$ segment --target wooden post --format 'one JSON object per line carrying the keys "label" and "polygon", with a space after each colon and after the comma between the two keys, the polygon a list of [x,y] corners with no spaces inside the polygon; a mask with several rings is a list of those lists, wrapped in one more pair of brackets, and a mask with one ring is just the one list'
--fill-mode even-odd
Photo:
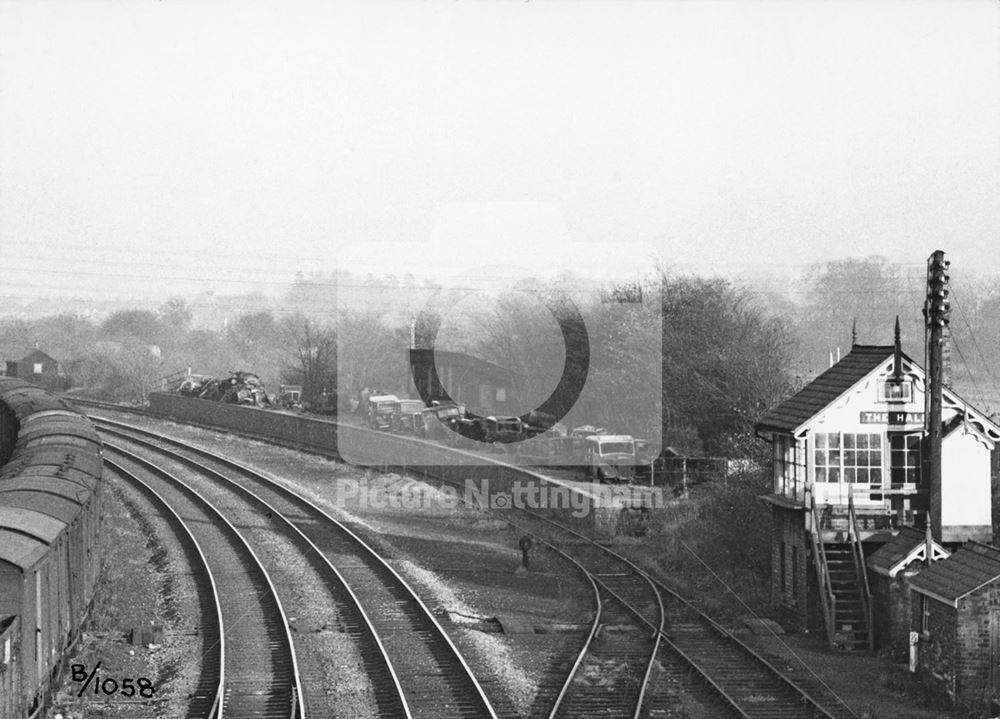
{"label": "wooden post", "polygon": [[930,497],[930,525],[933,538],[940,542],[942,538],[942,463],[941,458],[942,434],[942,353],[944,337],[944,327],[947,323],[947,285],[948,277],[945,271],[948,265],[944,259],[944,251],[937,250],[928,258],[928,274],[927,299],[925,310],[928,350],[929,411],[927,416],[928,444],[929,455],[928,466]]}

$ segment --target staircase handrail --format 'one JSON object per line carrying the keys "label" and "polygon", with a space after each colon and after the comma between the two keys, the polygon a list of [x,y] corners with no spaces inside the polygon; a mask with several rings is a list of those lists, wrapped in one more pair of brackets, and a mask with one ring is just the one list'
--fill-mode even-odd
{"label": "staircase handrail", "polygon": [[852,492],[849,496],[848,509],[848,532],[852,548],[852,554],[861,589],[862,605],[866,623],[868,646],[869,651],[874,651],[873,611],[870,588],[865,564],[863,548],[857,526],[857,520]]}
{"label": "staircase handrail", "polygon": [[820,532],[820,523],[814,495],[810,495],[810,506],[812,518],[810,534],[817,573],[820,586],[820,598],[828,640],[831,649],[835,649],[835,625],[836,597],[833,591],[825,551]]}

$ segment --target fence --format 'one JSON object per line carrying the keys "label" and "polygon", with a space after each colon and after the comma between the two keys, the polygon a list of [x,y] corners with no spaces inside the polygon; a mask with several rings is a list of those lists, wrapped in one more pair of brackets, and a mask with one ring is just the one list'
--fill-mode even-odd
{"label": "fence", "polygon": [[711,481],[724,481],[728,477],[732,460],[722,457],[661,457],[654,460],[651,482],[651,486],[661,486],[684,487]]}

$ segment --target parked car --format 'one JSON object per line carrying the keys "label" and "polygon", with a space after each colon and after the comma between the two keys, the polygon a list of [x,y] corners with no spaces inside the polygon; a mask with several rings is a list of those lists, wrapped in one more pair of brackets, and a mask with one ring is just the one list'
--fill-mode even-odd
{"label": "parked car", "polygon": [[393,431],[400,431],[416,433],[418,425],[422,426],[423,412],[426,410],[426,406],[422,400],[402,399],[398,403],[392,418],[392,427]]}
{"label": "parked car", "polygon": [[490,442],[510,443],[517,442],[523,438],[523,434],[524,428],[520,418],[507,416],[491,416],[486,418],[482,424],[485,441]]}
{"label": "parked car", "polygon": [[373,429],[391,429],[394,415],[399,402],[398,398],[394,395],[374,395],[369,398],[367,421],[368,426]]}
{"label": "parked car", "polygon": [[465,409],[463,405],[449,403],[447,404],[439,404],[423,410],[423,435],[428,438],[435,439],[450,439],[452,427],[458,427],[460,423],[467,422]]}
{"label": "parked car", "polygon": [[556,423],[555,416],[549,413],[537,410],[533,410],[519,417],[523,427],[523,435],[527,438],[533,437],[543,433],[551,429]]}
{"label": "parked car", "polygon": [[629,482],[634,478],[636,457],[634,439],[628,435],[591,435],[586,438],[585,463],[586,473],[602,482]]}
{"label": "parked car", "polygon": [[296,408],[301,409],[302,393],[302,385],[289,385],[283,384],[279,386],[278,398],[275,403],[280,406],[290,408]]}

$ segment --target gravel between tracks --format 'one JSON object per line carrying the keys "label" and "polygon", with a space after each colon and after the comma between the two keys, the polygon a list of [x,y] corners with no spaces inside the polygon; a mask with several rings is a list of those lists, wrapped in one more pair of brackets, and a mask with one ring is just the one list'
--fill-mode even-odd
{"label": "gravel between tracks", "polygon": [[551,666],[577,647],[589,625],[591,611],[589,587],[574,569],[540,549],[532,551],[530,572],[521,571],[517,534],[482,510],[465,508],[450,501],[450,495],[431,485],[398,475],[372,473],[316,457],[240,437],[147,418],[128,417],[123,420],[241,460],[304,496],[345,522],[383,553],[420,593],[431,608],[450,621],[444,623],[502,715],[535,716],[541,710],[534,705],[539,684],[550,680]]}
{"label": "gravel between tracks", "polygon": [[[104,567],[98,585],[90,620],[78,645],[68,659],[59,689],[47,714],[50,719],[60,714],[67,719],[90,718],[169,719],[186,715],[187,696],[196,687],[200,669],[201,644],[193,618],[199,616],[196,589],[186,569],[183,552],[169,524],[152,509],[146,499],[106,471],[107,487],[101,536]],[[148,677],[155,688],[154,702],[125,701],[121,695],[96,697],[90,690],[78,698],[79,684],[72,681],[71,664],[78,663],[92,669],[100,661],[99,676],[106,678]],[[130,629],[155,625],[164,627],[163,645],[131,645],[125,638]]]}
{"label": "gravel between tracks", "polygon": [[[219,482],[172,460],[165,460],[161,465],[212,503],[241,531],[270,576],[287,617],[301,672],[306,708],[311,717],[363,719],[377,716],[375,697],[354,640],[345,632],[336,601],[320,571],[303,554],[302,549],[284,533],[285,529],[281,520],[272,521],[259,514],[257,508]],[[136,446],[139,455],[145,455],[150,451]]]}
{"label": "gravel between tracks", "polygon": [[[473,613],[471,624],[459,624],[469,619],[451,613],[457,639],[481,633],[471,628],[480,619],[494,617],[551,633],[510,633],[497,637],[511,652],[502,662],[514,668],[513,676],[525,675],[533,682],[544,681],[546,667],[580,640],[579,635],[550,630],[560,622],[582,626],[590,619],[589,590],[577,576],[541,553],[533,554],[531,573],[514,573],[519,561],[516,535],[485,515],[462,511],[435,513],[425,510],[417,513],[360,507],[357,499],[346,499],[359,483],[382,484],[390,494],[395,478],[368,477],[354,468],[239,437],[143,417],[117,414],[111,417],[181,438],[240,459],[280,479],[287,486],[304,488],[302,493],[351,521],[355,528],[385,540],[382,545],[396,556],[433,572]],[[919,719],[949,716],[949,711],[922,706],[918,698],[899,689],[898,667],[887,667],[878,658],[829,653],[820,638],[794,635],[783,638],[858,712],[882,719],[893,717]],[[624,542],[616,548],[666,580],[673,577],[662,556],[649,557],[644,542]],[[751,638],[763,651],[781,656],[788,650],[769,638]],[[721,588],[707,592],[706,597],[717,603],[725,594]],[[474,655],[488,668],[490,660],[477,648]],[[541,715],[544,703],[532,707],[531,716]],[[691,597],[699,594],[687,586]],[[489,669],[495,679],[496,667]]]}

